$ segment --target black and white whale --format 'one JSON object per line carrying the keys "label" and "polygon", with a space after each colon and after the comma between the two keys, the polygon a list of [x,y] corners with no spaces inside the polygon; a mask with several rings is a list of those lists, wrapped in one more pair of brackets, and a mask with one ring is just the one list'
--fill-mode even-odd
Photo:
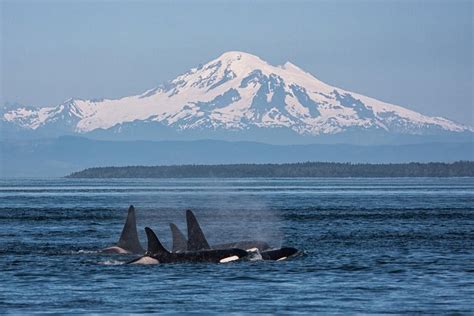
{"label": "black and white whale", "polygon": [[127,218],[120,236],[119,240],[116,245],[101,250],[99,251],[103,253],[126,254],[143,254],[145,251],[141,245],[139,240],[137,231],[136,222],[135,210],[132,204],[128,210]]}
{"label": "black and white whale", "polygon": [[172,252],[183,252],[188,250],[187,244],[188,242],[186,237],[184,235],[174,223],[170,223],[170,228],[172,235]]}
{"label": "black and white whale", "polygon": [[183,234],[176,225],[170,224],[173,240],[173,251],[179,252],[184,251],[192,251],[214,249],[216,250],[221,249],[236,248],[248,251],[257,249],[263,260],[283,260],[296,254],[298,250],[292,247],[285,247],[277,249],[272,249],[267,242],[255,240],[243,241],[220,244],[210,246],[194,214],[191,210],[186,210],[186,217],[188,234],[187,242]]}
{"label": "black and white whale", "polygon": [[188,240],[175,224],[171,223],[170,228],[172,233],[173,251],[174,252],[193,251],[205,249],[223,249],[236,248],[246,250],[255,248],[260,251],[264,251],[270,249],[270,245],[264,241],[254,240],[247,240],[227,243],[217,244],[210,246],[194,214],[191,210],[186,210],[186,217],[188,236]]}
{"label": "black and white whale", "polygon": [[291,247],[284,247],[276,249],[268,250],[267,250],[260,253],[260,256],[261,254],[263,260],[268,260],[279,261],[284,260],[292,256],[296,255],[299,251],[295,248]]}
{"label": "black and white whale", "polygon": [[145,229],[148,241],[148,248],[144,256],[141,257],[128,262],[128,264],[153,264],[176,263],[224,263],[238,260],[247,256],[248,254],[245,250],[239,249],[202,250],[198,251],[171,252],[166,249],[159,240],[158,238],[151,228],[147,227]]}

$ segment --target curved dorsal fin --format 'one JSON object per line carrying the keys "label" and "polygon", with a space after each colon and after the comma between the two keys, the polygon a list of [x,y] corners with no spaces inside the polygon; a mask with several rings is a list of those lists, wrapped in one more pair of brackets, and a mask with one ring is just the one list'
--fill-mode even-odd
{"label": "curved dorsal fin", "polygon": [[187,248],[188,251],[195,251],[205,249],[210,249],[210,247],[195,216],[191,210],[187,210],[186,215],[188,235]]}
{"label": "curved dorsal fin", "polygon": [[135,253],[143,253],[144,251],[140,243],[138,236],[136,225],[136,221],[135,210],[132,204],[128,210],[128,215],[125,223],[119,240],[116,245],[128,251]]}
{"label": "curved dorsal fin", "polygon": [[170,222],[170,227],[172,234],[172,252],[182,252],[187,250],[187,241],[185,236],[184,235],[175,224],[171,223]]}
{"label": "curved dorsal fin", "polygon": [[151,228],[147,227],[145,227],[145,231],[147,236],[148,242],[148,246],[147,253],[151,254],[152,255],[169,254],[169,251],[163,246],[154,232]]}

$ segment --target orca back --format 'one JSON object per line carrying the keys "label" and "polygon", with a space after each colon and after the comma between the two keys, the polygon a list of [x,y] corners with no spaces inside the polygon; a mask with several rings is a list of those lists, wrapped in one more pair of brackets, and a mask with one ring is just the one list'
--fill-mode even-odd
{"label": "orca back", "polygon": [[121,235],[117,244],[117,246],[131,252],[136,253],[143,253],[144,250],[140,243],[138,236],[136,222],[135,210],[132,204],[128,210],[127,218],[122,231]]}
{"label": "orca back", "polygon": [[289,257],[294,255],[299,251],[295,248],[291,247],[283,247],[283,248],[272,250],[265,251],[261,253],[262,259],[265,260],[281,260]]}
{"label": "orca back", "polygon": [[186,210],[186,217],[188,234],[187,247],[187,251],[195,251],[209,249],[211,248],[208,243],[202,230],[195,216],[191,210]]}
{"label": "orca back", "polygon": [[184,235],[175,224],[171,223],[170,222],[170,227],[172,234],[172,252],[182,252],[187,250],[187,240],[185,236]]}
{"label": "orca back", "polygon": [[215,263],[234,261],[244,257],[248,256],[248,254],[245,250],[239,249],[215,249],[211,250],[190,251],[179,253],[174,253],[170,255],[167,259],[167,263],[181,263],[185,262],[200,263],[200,262]]}
{"label": "orca back", "polygon": [[147,254],[150,255],[158,255],[156,256],[162,255],[166,255],[170,253],[161,243],[156,235],[152,229],[148,227],[145,227],[145,231],[147,236],[148,243]]}

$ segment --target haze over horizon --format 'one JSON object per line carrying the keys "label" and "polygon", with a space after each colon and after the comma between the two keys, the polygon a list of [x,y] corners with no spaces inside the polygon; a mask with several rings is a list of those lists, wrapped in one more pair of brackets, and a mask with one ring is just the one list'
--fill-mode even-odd
{"label": "haze over horizon", "polygon": [[172,2],[98,2],[75,2],[71,3],[20,1],[2,1],[1,6],[1,33],[2,37],[1,60],[1,103],[8,101],[40,106],[56,105],[71,97],[89,99],[105,97],[114,98],[141,93],[175,77],[192,67],[206,62],[230,50],[244,51],[257,55],[273,64],[281,64],[290,61],[328,83],[433,116],[442,116],[464,124],[473,125],[472,1],[403,2],[378,3],[372,2],[355,3],[340,1],[334,3],[324,2],[273,3],[259,2],[220,3],[211,1],[198,4],[187,2],[176,5]]}

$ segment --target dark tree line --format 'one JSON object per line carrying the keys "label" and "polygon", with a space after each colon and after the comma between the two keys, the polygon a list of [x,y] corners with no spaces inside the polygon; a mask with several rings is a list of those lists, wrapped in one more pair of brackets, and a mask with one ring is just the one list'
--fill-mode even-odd
{"label": "dark tree line", "polygon": [[346,163],[313,162],[276,164],[238,164],[216,165],[184,165],[162,166],[137,166],[115,167],[103,167],[91,168],[73,173],[66,177],[73,178],[203,178],[210,177],[223,178],[268,177],[474,177],[474,161],[459,161],[452,163],[440,163],[436,162],[426,163],[408,163],[372,164],[362,163],[358,164]]}

